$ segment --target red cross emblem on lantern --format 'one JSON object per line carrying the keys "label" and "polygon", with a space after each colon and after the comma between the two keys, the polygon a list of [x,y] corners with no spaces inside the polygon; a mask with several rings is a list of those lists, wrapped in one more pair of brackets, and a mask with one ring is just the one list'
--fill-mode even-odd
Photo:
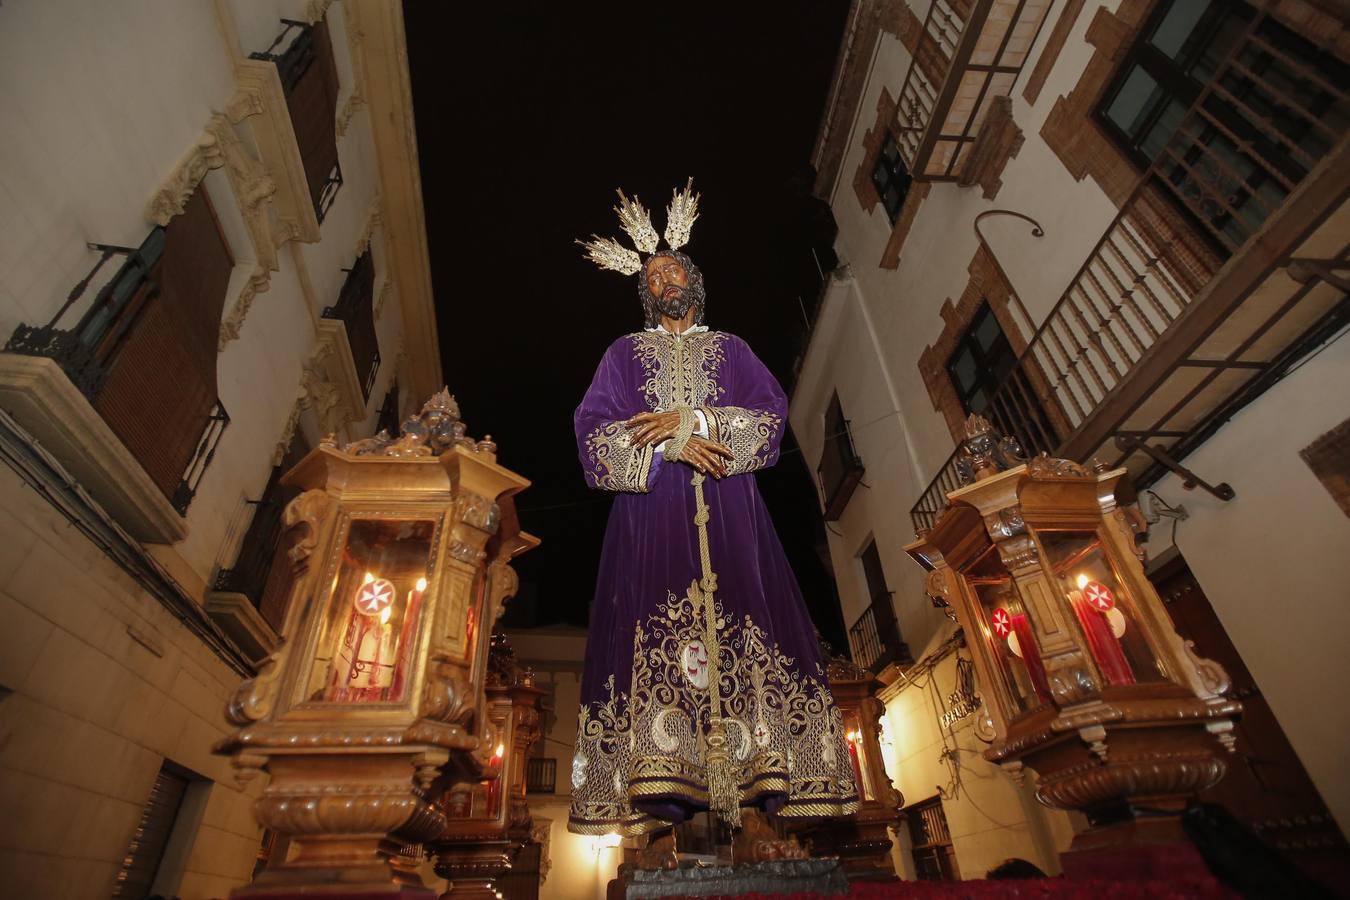
{"label": "red cross emblem on lantern", "polygon": [[377,615],[392,604],[395,596],[395,587],[390,581],[376,578],[363,584],[359,589],[355,601],[355,605],[359,611],[367,615]]}
{"label": "red cross emblem on lantern", "polygon": [[1115,599],[1111,591],[1104,585],[1098,582],[1089,582],[1083,589],[1084,597],[1093,607],[1102,612],[1110,611],[1115,605]]}
{"label": "red cross emblem on lantern", "polygon": [[1006,638],[1012,631],[1010,614],[1003,608],[997,608],[993,613],[991,617],[991,623],[994,633],[1001,638]]}

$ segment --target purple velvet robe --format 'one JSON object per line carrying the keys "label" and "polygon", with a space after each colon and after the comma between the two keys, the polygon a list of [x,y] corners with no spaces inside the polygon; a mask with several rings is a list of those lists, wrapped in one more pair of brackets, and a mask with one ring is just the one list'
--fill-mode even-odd
{"label": "purple velvet robe", "polygon": [[[815,817],[849,814],[857,809],[857,792],[837,710],[831,699],[812,623],[751,472],[776,463],[788,409],[782,388],[742,340],[732,335],[700,329],[677,336],[654,330],[620,337],[608,349],[574,418],[585,479],[592,488],[617,492],[607,527],[589,632],[572,777],[573,796],[568,828],[575,832],[637,834],[676,823],[709,806],[705,736],[715,708],[723,715],[742,805],[756,805],[785,816]],[[702,487],[709,514],[705,538],[716,586],[712,611],[701,599],[702,564],[692,467],[667,460],[654,447],[633,448],[625,420],[641,412],[684,406],[703,411],[710,438],[726,444],[735,453],[725,479],[706,479]]]}

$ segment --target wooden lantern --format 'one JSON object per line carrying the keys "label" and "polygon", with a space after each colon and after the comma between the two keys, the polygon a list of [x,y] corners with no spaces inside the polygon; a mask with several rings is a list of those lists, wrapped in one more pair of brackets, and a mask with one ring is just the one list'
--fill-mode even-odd
{"label": "wooden lantern", "polygon": [[495,880],[511,867],[512,857],[530,838],[532,823],[526,798],[526,779],[530,749],[540,736],[539,702],[544,692],[533,686],[533,674],[517,665],[503,635],[494,634],[486,690],[494,743],[488,767],[476,781],[450,778],[439,802],[448,819],[446,831],[426,845],[438,873],[450,883],[445,900],[494,900],[497,896]]}
{"label": "wooden lantern", "polygon": [[1023,461],[1015,442],[997,435],[985,420],[971,416],[962,450],[963,486],[948,494],[949,504],[931,531],[905,549],[930,572],[927,588],[936,601],[951,607],[968,636],[985,704],[980,714],[993,739],[986,757],[1020,779],[1024,765],[1038,774],[1038,799],[1051,807],[1084,811],[1092,827],[1074,840],[1074,851],[1183,841],[1177,816],[1188,799],[1218,782],[1225,772],[1225,752],[1233,751],[1233,722],[1242,706],[1222,696],[1229,682],[1220,665],[1201,659],[1177,634],[1142,565],[1129,521],[1115,500],[1126,470],[1091,471],[1073,462],[1042,457]]}
{"label": "wooden lantern", "polygon": [[903,799],[892,783],[885,769],[880,742],[880,721],[885,712],[884,704],[874,695],[880,684],[873,673],[840,656],[827,656],[826,669],[833,698],[842,718],[846,747],[852,761],[861,805],[855,814],[787,827],[811,846],[811,856],[838,856],[850,878],[873,880],[895,878],[890,854],[892,843],[888,829],[899,826]]}
{"label": "wooden lantern", "polygon": [[495,445],[466,438],[453,397],[443,390],[403,425],[397,440],[385,434],[341,448],[326,439],[283,479],[304,491],[284,511],[295,578],[285,629],[286,642],[234,696],[226,715],[240,729],[217,746],[245,776],[265,771],[270,779],[254,809],[261,824],[279,835],[291,848],[233,896],[431,897],[401,848],[440,836],[447,823],[432,786],[448,772],[471,778],[491,765],[495,733],[485,691],[490,630],[517,581],[507,561],[538,542],[520,530],[511,497],[529,482],[496,464]]}

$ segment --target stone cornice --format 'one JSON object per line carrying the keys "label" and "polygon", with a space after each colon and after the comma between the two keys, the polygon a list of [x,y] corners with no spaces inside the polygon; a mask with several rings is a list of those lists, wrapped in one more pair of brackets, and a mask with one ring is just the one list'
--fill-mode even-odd
{"label": "stone cornice", "polygon": [[401,310],[412,384],[406,386],[414,396],[430,396],[442,385],[442,377],[415,129],[402,6],[382,0],[346,0],[343,5],[353,56],[352,65],[363,85],[376,152],[380,186],[382,227],[387,253],[385,268]]}

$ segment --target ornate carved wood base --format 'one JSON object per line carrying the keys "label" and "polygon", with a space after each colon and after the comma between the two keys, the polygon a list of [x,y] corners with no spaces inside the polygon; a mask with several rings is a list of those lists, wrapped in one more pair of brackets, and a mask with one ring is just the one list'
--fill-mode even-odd
{"label": "ornate carved wood base", "polygon": [[497,900],[496,879],[511,868],[511,842],[504,840],[457,840],[453,843],[440,843],[433,847],[435,872],[450,883],[446,892],[439,900]]}
{"label": "ornate carved wood base", "polygon": [[388,838],[395,833],[413,843],[444,831],[447,822],[440,808],[428,802],[415,776],[418,755],[410,751],[340,758],[318,754],[276,754],[269,761],[271,780],[254,807],[259,823],[292,840],[288,859],[273,862],[248,886],[233,893],[235,897],[276,897],[317,895],[389,897],[434,897],[409,862],[398,855],[401,844]]}

